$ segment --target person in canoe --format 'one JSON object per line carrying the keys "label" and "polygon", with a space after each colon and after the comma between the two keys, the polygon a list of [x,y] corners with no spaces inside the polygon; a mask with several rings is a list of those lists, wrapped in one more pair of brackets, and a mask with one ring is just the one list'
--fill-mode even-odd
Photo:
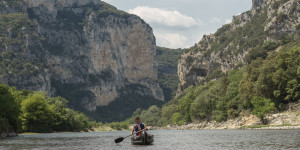
{"label": "person in canoe", "polygon": [[146,126],[143,122],[141,122],[139,117],[136,117],[135,120],[136,123],[131,132],[131,135],[135,134],[133,133],[136,132],[136,136],[140,136],[142,133],[143,132],[138,132],[143,130],[147,131],[148,130]]}

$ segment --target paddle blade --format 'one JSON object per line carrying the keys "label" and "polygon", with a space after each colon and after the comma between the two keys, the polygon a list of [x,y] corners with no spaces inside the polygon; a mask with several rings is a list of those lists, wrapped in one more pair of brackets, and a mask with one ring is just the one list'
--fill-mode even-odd
{"label": "paddle blade", "polygon": [[116,138],[115,143],[119,143],[123,141],[124,139],[125,138],[121,137],[117,139]]}

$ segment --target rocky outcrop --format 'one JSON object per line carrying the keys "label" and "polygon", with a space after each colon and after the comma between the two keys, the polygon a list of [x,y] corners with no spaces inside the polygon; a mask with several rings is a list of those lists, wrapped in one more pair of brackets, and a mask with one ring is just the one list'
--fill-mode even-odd
{"label": "rocky outcrop", "polygon": [[214,34],[208,35],[204,35],[201,41],[189,51],[181,56],[178,66],[178,73],[180,81],[178,92],[178,95],[185,89],[190,86],[194,86],[202,82],[205,82],[217,78],[221,74],[235,68],[239,68],[248,63],[245,59],[247,56],[248,52],[258,46],[262,45],[267,41],[273,41],[278,43],[287,39],[293,38],[296,33],[296,27],[300,21],[300,2],[297,0],[253,0],[253,6],[251,10],[233,17],[232,23],[225,25]]}
{"label": "rocky outcrop", "polygon": [[[104,106],[108,104],[126,93],[126,86],[136,87],[135,92],[141,95],[150,97],[153,99],[164,101],[164,96],[162,90],[159,85],[157,80],[157,66],[155,58],[156,52],[156,43],[151,27],[138,17],[118,10],[112,6],[98,0],[24,0],[15,12],[23,14],[32,25],[30,31],[24,26],[21,31],[12,31],[23,36],[23,40],[19,39],[21,46],[7,46],[2,48],[0,52],[8,51],[22,54],[35,71],[34,73],[30,73],[25,69],[26,74],[18,75],[10,75],[9,72],[4,75],[0,75],[0,81],[16,87],[20,89],[25,89],[43,91],[53,96],[62,96],[68,98],[70,107],[81,109],[83,108],[89,111],[95,111],[98,106]],[[1,12],[8,12],[8,16],[13,8],[7,3],[2,3]],[[5,38],[16,38],[6,33]],[[21,64],[22,68],[27,68]]]}

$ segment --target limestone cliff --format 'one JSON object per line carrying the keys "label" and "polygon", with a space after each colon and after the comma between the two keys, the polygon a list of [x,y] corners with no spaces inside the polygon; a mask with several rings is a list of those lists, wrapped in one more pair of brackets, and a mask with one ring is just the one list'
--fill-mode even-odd
{"label": "limestone cliff", "polygon": [[223,73],[235,68],[239,68],[254,59],[254,53],[266,53],[263,51],[271,50],[293,38],[299,38],[296,34],[296,27],[299,26],[300,18],[300,4],[299,0],[253,0],[253,6],[250,11],[245,12],[237,16],[233,17],[232,23],[225,25],[215,33],[210,35],[204,35],[201,41],[193,47],[186,53],[181,56],[178,66],[178,73],[180,81],[178,92],[179,95],[187,86],[196,85],[217,78]]}
{"label": "limestone cliff", "polygon": [[[112,6],[98,0],[1,0],[0,3],[2,28],[1,26],[0,56],[1,62],[0,77],[0,81],[15,86],[20,89],[24,89],[44,91],[50,95],[59,96],[63,96],[69,99],[69,105],[74,108],[80,109],[84,108],[90,111],[95,111],[97,107],[106,105],[123,95],[127,95],[126,87],[130,86],[135,88],[134,92],[143,96],[151,97],[155,100],[164,100],[164,96],[157,80],[157,66],[155,58],[156,52],[156,42],[151,27],[138,17],[118,10]],[[4,20],[10,20],[4,24]]]}

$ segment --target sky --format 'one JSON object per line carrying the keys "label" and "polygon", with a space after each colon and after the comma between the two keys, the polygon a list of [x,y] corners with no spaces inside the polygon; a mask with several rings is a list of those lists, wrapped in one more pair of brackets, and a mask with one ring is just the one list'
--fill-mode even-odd
{"label": "sky", "polygon": [[153,29],[154,34],[156,38],[156,42],[158,46],[170,48],[187,48],[192,46],[200,41],[204,34],[209,34],[213,33],[224,24],[231,23],[232,17],[246,11],[250,10],[252,4],[252,0],[102,0],[126,12],[137,15],[147,22]]}

